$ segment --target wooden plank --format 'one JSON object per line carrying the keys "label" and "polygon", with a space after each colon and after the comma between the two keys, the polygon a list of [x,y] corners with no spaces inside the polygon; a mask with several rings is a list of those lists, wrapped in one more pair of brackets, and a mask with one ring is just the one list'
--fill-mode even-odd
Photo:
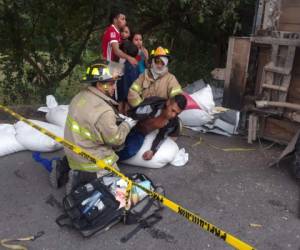
{"label": "wooden plank", "polygon": [[252,125],[252,140],[255,141],[256,141],[257,137],[257,133],[258,121],[258,116],[256,115],[253,116]]}
{"label": "wooden plank", "polygon": [[256,141],[257,137],[258,118],[258,116],[253,113],[249,115],[248,124],[248,143],[252,144],[253,141]]}
{"label": "wooden plank", "polygon": [[270,37],[262,36],[254,36],[250,38],[253,43],[262,44],[270,44],[287,45],[300,46],[300,39],[282,39]]}
{"label": "wooden plank", "polygon": [[285,68],[292,69],[294,62],[295,55],[296,51],[296,46],[290,46],[289,45],[288,50],[285,63]]}
{"label": "wooden plank", "polygon": [[266,100],[270,100],[271,98],[271,93],[273,92],[269,91],[263,89],[263,84],[272,85],[274,84],[274,74],[273,72],[269,72],[264,69],[263,72],[263,76],[262,81],[260,85],[261,87],[260,93],[264,94],[263,95],[263,99]]}
{"label": "wooden plank", "polygon": [[276,64],[277,66],[277,61],[278,55],[279,45],[277,44],[273,44],[271,45],[272,47],[271,57],[271,61],[275,67]]}
{"label": "wooden plank", "polygon": [[277,28],[281,31],[292,32],[300,32],[300,24],[291,24],[283,23],[279,23],[279,28]]}
{"label": "wooden plank", "polygon": [[[284,64],[285,69],[290,71],[291,72],[294,62],[295,53],[296,51],[296,47],[294,46],[289,46],[283,50],[283,54],[280,55],[284,57],[282,59],[282,63],[280,63],[280,65]],[[291,74],[286,74],[284,75],[278,75],[277,77],[277,81],[275,84],[281,85],[283,87],[287,89],[289,89],[291,81]],[[283,102],[285,102],[287,98],[287,92],[282,92],[278,93],[279,97],[278,96],[278,101]],[[284,47],[282,46],[281,46],[279,47]]]}
{"label": "wooden plank", "polygon": [[278,120],[280,119],[270,118],[265,118],[264,127],[262,127],[261,134],[263,138],[268,139],[286,144],[287,143],[292,139],[293,135],[297,132],[300,127],[300,123],[292,122],[288,120],[284,119]]}
{"label": "wooden plank", "polygon": [[[282,87],[287,88],[285,89],[289,89],[291,79],[291,75],[284,75],[283,78],[282,83]],[[280,95],[279,96],[278,100],[281,102],[285,102],[287,98],[287,92],[282,92],[278,94]]]}
{"label": "wooden plank", "polygon": [[272,3],[269,1],[265,1],[265,5],[264,12],[263,20],[262,29],[264,30],[268,29],[268,26],[270,22],[269,9],[270,11],[271,5]]}
{"label": "wooden plank", "polygon": [[294,60],[293,68],[291,74],[291,80],[288,93],[287,100],[289,102],[293,103],[300,104],[300,48],[297,48]]}
{"label": "wooden plank", "polygon": [[300,48],[297,48],[296,51],[295,55],[293,68],[292,71],[292,75],[296,74],[300,74]]}
{"label": "wooden plank", "polygon": [[262,28],[262,23],[264,11],[264,6],[265,6],[264,2],[266,1],[262,0],[258,0],[257,3],[256,11],[255,16],[254,32],[252,33],[256,34],[256,32]]}
{"label": "wooden plank", "polygon": [[300,32],[300,14],[299,16],[300,8],[300,1],[298,0],[281,0],[281,13],[278,24],[278,30],[283,31],[296,32]]}
{"label": "wooden plank", "polygon": [[300,14],[299,16],[300,10],[300,6],[294,5],[296,6],[291,6],[285,7],[285,6],[281,9],[281,13],[279,21],[279,24],[283,23],[288,24],[300,24]]}
{"label": "wooden plank", "polygon": [[[264,66],[263,71],[261,82],[259,88],[260,98],[264,100],[286,102],[287,96],[287,92],[289,88],[291,80],[291,74],[290,74],[293,65],[296,48],[295,46],[272,45],[271,62]],[[279,112],[283,112],[284,108],[277,108]]]}
{"label": "wooden plank", "polygon": [[229,43],[227,61],[225,77],[224,91],[223,106],[234,109],[238,110],[242,108],[243,101],[246,85],[247,79],[248,65],[250,53],[251,46],[250,37],[231,37]]}
{"label": "wooden plank", "polygon": [[285,64],[287,57],[288,50],[288,46],[279,46],[278,54],[277,59],[276,65],[274,66],[283,67],[285,66]]}
{"label": "wooden plank", "polygon": [[264,84],[261,86],[264,88],[275,90],[276,90],[284,92],[287,92],[288,89],[286,87],[274,85]]}
{"label": "wooden plank", "polygon": [[291,69],[290,68],[288,69],[280,67],[273,66],[275,65],[273,64],[275,63],[271,62],[269,63],[265,66],[265,70],[268,71],[281,74],[287,75],[291,73]]}
{"label": "wooden plank", "polygon": [[300,104],[300,75],[292,75],[291,83],[289,89],[288,94],[287,101],[293,103]]}
{"label": "wooden plank", "polygon": [[263,70],[265,65],[270,61],[271,53],[271,48],[269,47],[264,47],[260,46],[259,49],[259,53],[257,63],[257,72],[255,88],[255,96],[259,95],[260,93],[263,75]]}
{"label": "wooden plank", "polygon": [[225,73],[224,89],[228,89],[229,88],[230,80],[230,76],[232,68],[233,52],[234,44],[235,40],[234,37],[230,37],[229,39],[228,46],[227,55],[227,59]]}
{"label": "wooden plank", "polygon": [[251,114],[249,115],[248,124],[248,140],[247,140],[249,144],[252,144],[253,140],[253,116],[255,115]]}
{"label": "wooden plank", "polygon": [[298,0],[281,0],[281,3],[282,9],[286,7],[295,7],[300,6],[300,1]]}

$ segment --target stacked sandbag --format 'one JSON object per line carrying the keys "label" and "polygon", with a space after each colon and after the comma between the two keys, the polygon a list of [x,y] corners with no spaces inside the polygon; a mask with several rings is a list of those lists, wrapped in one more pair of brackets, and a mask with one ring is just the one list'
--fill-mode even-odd
{"label": "stacked sandbag", "polygon": [[210,114],[215,106],[212,90],[209,84],[207,86],[199,90],[192,94],[191,95],[191,96],[196,103],[197,103],[200,108]]}
{"label": "stacked sandbag", "polygon": [[13,125],[11,124],[0,124],[0,157],[7,155],[24,150],[26,150],[26,149],[22,144],[18,142],[15,136],[16,135],[16,131]]}
{"label": "stacked sandbag", "polygon": [[162,144],[151,160],[143,160],[143,154],[151,148],[152,143],[156,136],[157,132],[154,131],[146,136],[143,144],[140,150],[134,156],[127,160],[122,162],[131,165],[149,168],[161,168],[170,163],[174,162],[174,166],[181,166],[185,165],[188,160],[188,154],[183,150],[179,150],[178,146],[175,141],[169,138],[166,139]]}
{"label": "stacked sandbag", "polygon": [[67,105],[58,105],[58,104],[54,96],[52,95],[48,95],[46,98],[46,107],[41,107],[37,110],[46,113],[46,120],[50,123],[54,124],[63,128],[65,127],[66,120],[68,112],[69,106]]}
{"label": "stacked sandbag", "polygon": [[[39,131],[27,124],[19,120],[14,126],[16,131],[16,138],[21,145],[27,150],[43,152],[50,152],[61,149],[63,147],[62,145],[46,135],[43,134]],[[48,130],[58,136],[63,137],[64,132],[63,128],[56,125],[45,122],[34,120],[28,120],[39,126]]]}
{"label": "stacked sandbag", "polygon": [[200,109],[200,108],[196,101],[191,97],[191,95],[185,92],[183,94],[185,97],[187,101],[187,103],[185,109],[185,110],[196,109]]}
{"label": "stacked sandbag", "polygon": [[[34,128],[23,122],[20,121],[13,125],[9,124],[0,124],[0,156],[2,156],[17,152],[23,150],[27,150],[43,152],[50,152],[58,150],[63,148],[62,145],[51,138],[43,134]],[[29,120],[39,126],[48,130],[58,136],[63,138],[65,124],[69,106],[67,105],[59,105],[56,101],[54,96],[48,94],[46,101],[47,107],[42,107],[37,110],[47,113],[46,114],[46,120],[50,123],[34,120]]]}
{"label": "stacked sandbag", "polygon": [[198,127],[210,122],[212,120],[212,116],[207,113],[206,111],[199,109],[192,109],[188,110],[184,110],[179,116],[180,120],[181,119],[184,126],[193,127]]}

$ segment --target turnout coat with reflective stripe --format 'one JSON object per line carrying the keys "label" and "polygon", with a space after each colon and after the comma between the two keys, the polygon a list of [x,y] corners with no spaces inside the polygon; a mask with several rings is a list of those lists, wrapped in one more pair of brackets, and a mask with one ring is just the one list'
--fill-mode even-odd
{"label": "turnout coat with reflective stripe", "polygon": [[[118,126],[116,123],[117,115],[113,107],[117,103],[94,87],[88,87],[87,89],[83,90],[73,98],[70,104],[69,111],[67,118],[64,134],[64,138],[86,150],[96,157],[104,160],[109,164],[113,166],[118,159],[118,157],[114,152],[113,148],[123,144],[130,129],[129,125],[125,122],[123,122]],[[93,172],[100,170],[96,165],[89,162],[80,156],[65,148],[65,152],[71,168],[84,171],[89,171]]]}
{"label": "turnout coat with reflective stripe", "polygon": [[138,106],[146,97],[156,96],[168,99],[169,98],[181,93],[182,91],[181,87],[174,75],[168,72],[162,76],[155,80],[154,80],[150,71],[145,69],[145,72],[140,75],[138,79],[134,81],[129,90],[128,97],[128,101],[131,106],[134,107]]}

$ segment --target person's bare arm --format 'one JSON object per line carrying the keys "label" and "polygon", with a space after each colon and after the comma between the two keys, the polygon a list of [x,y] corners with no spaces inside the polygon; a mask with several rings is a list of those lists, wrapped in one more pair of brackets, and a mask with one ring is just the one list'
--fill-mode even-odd
{"label": "person's bare arm", "polygon": [[146,68],[149,68],[150,67],[149,62],[149,55],[148,50],[144,47],[142,47],[142,50],[145,56],[145,64]]}
{"label": "person's bare arm", "polygon": [[160,129],[153,142],[152,143],[150,150],[146,150],[148,151],[144,152],[143,157],[144,160],[151,160],[160,147],[167,138],[168,136],[177,137],[179,136],[180,130],[180,122],[179,118],[176,118],[169,121],[168,125],[167,125]]}
{"label": "person's bare arm", "polygon": [[142,47],[142,50],[145,56],[146,61],[148,61],[149,57],[149,55],[148,50],[144,47]]}
{"label": "person's bare arm", "polygon": [[128,60],[130,64],[135,65],[139,64],[138,63],[136,59],[128,55],[122,51],[120,50],[119,45],[117,42],[113,42],[112,44],[111,42],[112,49],[115,55],[119,57],[120,58],[122,58]]}

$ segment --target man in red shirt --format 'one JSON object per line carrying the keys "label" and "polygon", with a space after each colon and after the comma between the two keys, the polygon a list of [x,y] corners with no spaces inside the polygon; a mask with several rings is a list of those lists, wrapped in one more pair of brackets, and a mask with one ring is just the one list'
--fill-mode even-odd
{"label": "man in red shirt", "polygon": [[104,35],[102,39],[102,57],[108,61],[113,61],[118,62],[119,58],[122,58],[129,61],[132,65],[137,65],[137,60],[120,50],[119,45],[121,40],[120,33],[120,29],[126,26],[126,16],[119,11],[117,11],[112,13],[110,17],[110,21],[111,25],[107,27],[104,33]]}

